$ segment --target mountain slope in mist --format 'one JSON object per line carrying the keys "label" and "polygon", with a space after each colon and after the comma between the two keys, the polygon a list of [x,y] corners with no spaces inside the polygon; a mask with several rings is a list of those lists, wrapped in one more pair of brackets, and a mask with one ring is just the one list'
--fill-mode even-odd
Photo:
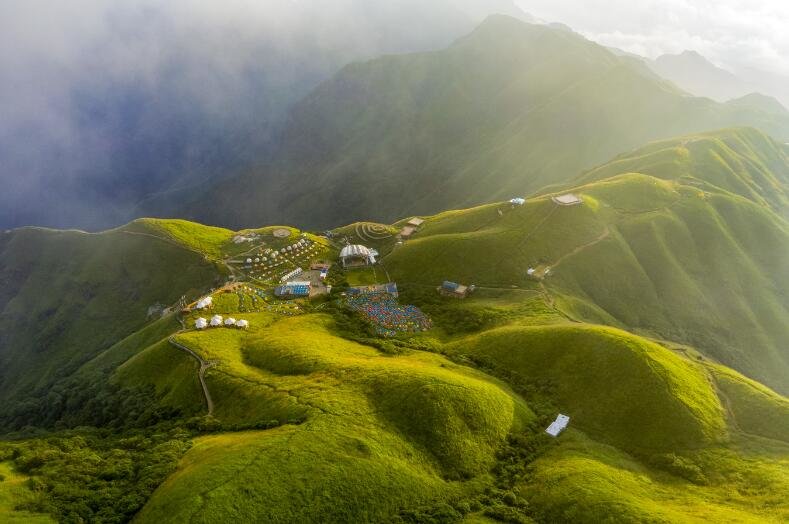
{"label": "mountain slope in mist", "polygon": [[429,213],[444,208],[527,194],[545,185],[568,181],[584,170],[624,149],[654,139],[732,125],[753,125],[780,138],[789,137],[789,118],[785,115],[720,104],[708,99],[689,97],[628,60],[620,59],[602,47],[566,30],[525,23],[506,16],[492,16],[473,32],[443,51],[387,57],[349,65],[297,104],[289,116],[276,156],[269,165],[219,186],[210,187],[203,198],[179,210],[178,215],[215,223],[238,226],[283,219],[311,228],[370,218],[386,222],[411,213]]}
{"label": "mountain slope in mist", "polygon": [[267,1],[250,3],[233,0],[221,5],[189,1],[164,4],[146,1],[76,8],[36,1],[0,6],[0,18],[14,23],[0,32],[0,47],[16,51],[0,54],[0,113],[4,114],[0,125],[0,227],[36,225],[93,229],[118,225],[131,219],[136,207],[153,196],[232,174],[266,159],[272,131],[292,104],[348,62],[388,54],[438,49],[471,30],[487,13],[500,12],[527,17],[509,1],[460,0],[376,2],[344,0],[293,2]]}

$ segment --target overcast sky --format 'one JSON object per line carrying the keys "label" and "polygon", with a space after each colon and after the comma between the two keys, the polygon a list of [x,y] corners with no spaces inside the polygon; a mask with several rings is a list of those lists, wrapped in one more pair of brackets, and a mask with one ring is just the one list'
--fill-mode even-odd
{"label": "overcast sky", "polygon": [[686,49],[695,50],[718,65],[734,71],[754,67],[789,76],[789,1],[785,0],[518,0],[518,4],[526,11],[547,21],[563,22],[592,40],[652,58],[665,53],[677,53]]}

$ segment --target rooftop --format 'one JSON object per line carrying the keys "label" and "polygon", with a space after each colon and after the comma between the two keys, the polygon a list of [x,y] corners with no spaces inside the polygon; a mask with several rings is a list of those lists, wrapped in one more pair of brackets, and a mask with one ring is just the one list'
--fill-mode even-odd
{"label": "rooftop", "polygon": [[552,200],[556,203],[562,205],[574,205],[582,203],[582,199],[574,194],[569,193],[563,195],[552,197]]}

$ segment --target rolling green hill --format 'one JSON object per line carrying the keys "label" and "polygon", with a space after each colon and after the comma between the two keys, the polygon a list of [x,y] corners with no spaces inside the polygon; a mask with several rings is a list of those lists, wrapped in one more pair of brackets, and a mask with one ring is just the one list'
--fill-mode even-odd
{"label": "rolling green hill", "polygon": [[174,305],[182,295],[194,295],[214,285],[218,269],[200,254],[157,238],[120,229],[97,234],[79,232],[24,228],[0,235],[0,360],[0,396],[3,400],[0,416],[4,426],[18,427],[14,418],[23,414],[24,423],[34,420],[48,419],[46,413],[60,411],[68,399],[59,398],[52,385],[74,374],[82,365],[160,316],[162,308]]}
{"label": "rolling green hill", "polygon": [[[415,239],[394,249],[383,261],[395,280],[433,286],[446,279],[489,287],[519,286],[549,292],[557,308],[569,317],[610,324],[655,337],[687,343],[785,394],[789,389],[789,354],[786,342],[789,338],[789,287],[789,224],[772,210],[786,213],[787,163],[785,153],[760,133],[741,129],[658,143],[619,158],[584,175],[585,185],[572,190],[582,196],[584,205],[565,207],[555,205],[547,195],[531,199],[524,206],[492,205],[431,216]],[[538,285],[525,274],[528,267],[552,266],[552,274]]]}
{"label": "rolling green hill", "polygon": [[752,125],[783,140],[789,139],[789,115],[784,111],[771,111],[766,104],[747,101],[725,104],[688,96],[631,61],[620,57],[570,31],[522,22],[505,16],[491,16],[473,32],[442,51],[385,57],[347,66],[301,101],[290,115],[275,158],[268,166],[210,188],[182,208],[181,216],[237,227],[282,220],[312,228],[334,226],[359,220],[391,221],[408,214],[425,214],[528,194],[548,184],[563,183],[619,152],[652,140],[723,127]]}
{"label": "rolling green hill", "polygon": [[[395,234],[403,224],[356,223],[334,230],[330,239],[278,225],[236,232],[181,220],[143,219],[101,234],[23,228],[0,235],[0,356],[3,360],[0,456],[0,513],[9,521],[29,519],[110,522],[567,522],[785,522],[789,515],[789,355],[784,341],[789,340],[789,224],[786,220],[787,150],[754,129],[732,129],[649,144],[583,174],[571,191],[583,199],[582,205],[560,206],[546,193],[518,205],[502,202],[430,215],[413,238],[398,244]],[[434,322],[428,331],[382,338],[345,306],[348,283],[397,281],[400,303],[418,305]],[[345,240],[374,246],[381,254],[375,270],[329,270],[330,296],[284,302],[270,296],[280,274],[308,260],[335,259]],[[247,320],[250,326],[193,329],[196,318],[215,314]],[[477,286],[464,301],[439,295],[435,288],[447,279]],[[164,310],[154,305],[181,305],[211,289],[213,304],[208,311]],[[569,428],[555,439],[543,431],[559,412],[570,416]],[[285,261],[270,274],[256,261],[268,248]],[[311,242],[307,255],[286,248],[302,238]],[[220,287],[230,276],[243,282]]]}

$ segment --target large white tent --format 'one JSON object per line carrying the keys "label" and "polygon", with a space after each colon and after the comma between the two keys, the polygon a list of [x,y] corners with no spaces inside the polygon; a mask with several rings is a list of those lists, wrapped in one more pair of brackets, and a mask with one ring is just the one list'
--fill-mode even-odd
{"label": "large white tent", "polygon": [[223,317],[220,315],[215,315],[211,318],[210,322],[210,326],[214,327],[219,326],[221,326],[223,322]]}
{"label": "large white tent", "polygon": [[200,317],[195,320],[195,328],[198,329],[205,329],[207,326],[207,321],[204,317]]}
{"label": "large white tent", "polygon": [[344,266],[353,265],[355,260],[361,260],[365,264],[375,264],[375,258],[370,249],[362,245],[347,245],[340,251],[340,258]]}

